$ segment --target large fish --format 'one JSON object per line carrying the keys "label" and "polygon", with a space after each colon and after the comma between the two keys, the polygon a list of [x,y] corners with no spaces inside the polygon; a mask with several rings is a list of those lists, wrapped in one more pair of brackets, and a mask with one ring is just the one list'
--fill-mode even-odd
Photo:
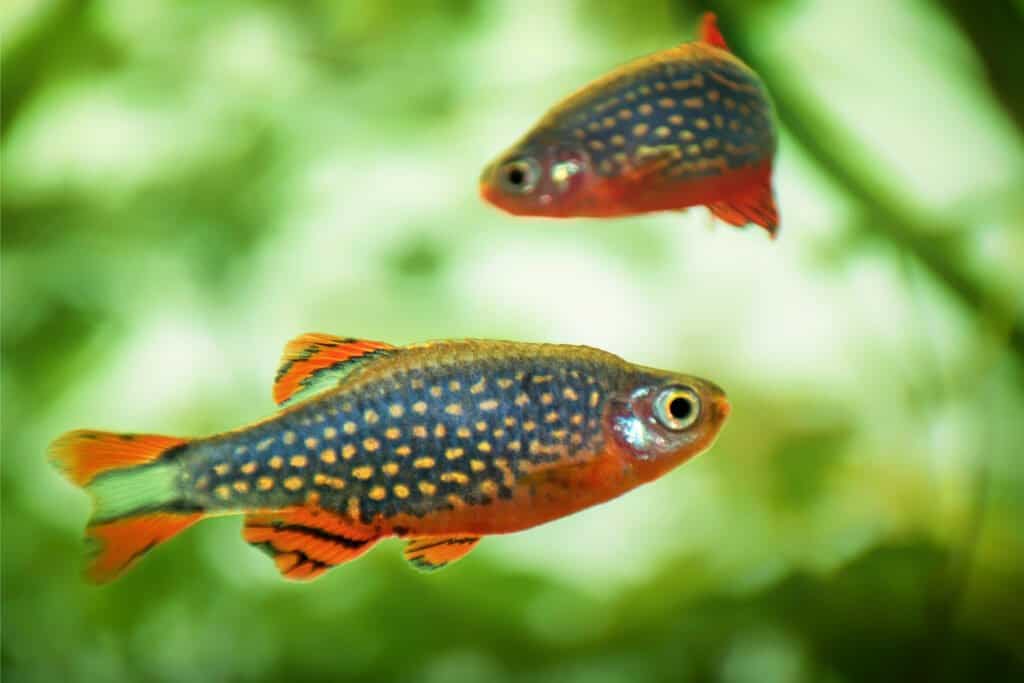
{"label": "large fish", "polygon": [[738,227],[752,222],[775,234],[779,223],[770,179],[777,143],[771,104],[760,77],[729,50],[710,12],[702,20],[701,39],[635,60],[590,83],[555,106],[513,146],[488,165],[481,175],[480,190],[485,200],[515,215],[556,217],[612,217],[706,205],[717,218]]}
{"label": "large fish", "polygon": [[283,575],[306,580],[365,552],[379,539],[390,535],[409,539],[404,556],[420,569],[436,569],[463,556],[485,535],[523,530],[613,498],[668,471],[711,446],[731,409],[723,391],[713,383],[690,376],[632,365],[611,354],[587,347],[470,340],[435,342],[398,348],[385,343],[307,334],[287,344],[273,392],[282,410],[268,419],[234,431],[199,439],[75,430],[55,440],[50,454],[71,480],[91,494],[95,505],[87,530],[93,555],[88,574],[95,582],[112,579],[155,546],[207,516],[245,514],[244,538],[269,553]]}

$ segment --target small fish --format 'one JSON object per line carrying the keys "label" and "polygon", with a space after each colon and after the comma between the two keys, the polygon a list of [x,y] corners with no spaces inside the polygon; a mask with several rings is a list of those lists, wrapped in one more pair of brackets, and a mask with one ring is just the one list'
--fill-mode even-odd
{"label": "small fish", "polygon": [[706,205],[718,219],[739,227],[751,222],[765,228],[774,238],[779,222],[771,184],[772,164],[777,144],[771,103],[759,76],[730,52],[711,12],[702,18],[701,39],[637,59],[588,84],[552,108],[527,134],[483,170],[479,189],[484,200],[514,215],[555,217],[612,217]]}
{"label": "small fish", "polygon": [[397,536],[408,540],[403,554],[417,569],[438,569],[470,552],[482,536],[524,530],[608,500],[663,474],[712,446],[731,406],[718,386],[698,378],[632,365],[609,353],[587,347],[465,340],[397,347],[378,342],[308,333],[287,344],[273,390],[281,412],[247,427],[201,439],[78,430],[63,435],[50,446],[53,461],[94,499],[94,510],[86,530],[93,557],[86,574],[97,583],[113,579],[152,548],[205,517],[244,514],[243,538],[270,554],[281,573],[292,579],[310,579],[367,551],[382,537]]}

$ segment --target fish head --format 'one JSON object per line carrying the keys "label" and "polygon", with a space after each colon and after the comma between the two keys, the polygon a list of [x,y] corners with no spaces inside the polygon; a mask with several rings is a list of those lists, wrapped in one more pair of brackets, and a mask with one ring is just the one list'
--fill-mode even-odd
{"label": "fish head", "polygon": [[480,176],[480,193],[484,200],[513,215],[558,217],[572,215],[591,178],[589,155],[579,147],[571,143],[544,144],[527,138],[526,142],[515,145],[486,166]]}
{"label": "fish head", "polygon": [[632,386],[609,400],[604,417],[606,434],[610,435],[612,448],[623,461],[624,468],[631,472],[637,484],[652,480],[710,448],[713,444],[731,411],[731,407],[724,391],[714,383],[694,376],[645,369]]}

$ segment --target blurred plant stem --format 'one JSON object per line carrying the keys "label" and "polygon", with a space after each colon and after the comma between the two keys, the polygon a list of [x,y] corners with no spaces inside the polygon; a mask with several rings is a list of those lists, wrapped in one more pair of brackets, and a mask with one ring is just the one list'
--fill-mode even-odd
{"label": "blurred plant stem", "polygon": [[1021,66],[1024,62],[1024,6],[1012,0],[988,0],[981,2],[970,0],[937,0],[937,5],[945,11],[969,41],[982,64],[991,89],[1019,130],[1024,135],[1024,80],[1021,76]]}
{"label": "blurred plant stem", "polygon": [[762,60],[751,30],[749,12],[741,11],[743,3],[719,3],[715,8],[732,49],[760,74],[773,98],[779,118],[793,139],[830,179],[845,191],[863,217],[859,224],[912,255],[990,330],[1002,334],[1020,363],[1024,365],[1024,323],[1016,317],[1013,302],[1005,295],[990,290],[971,276],[955,261],[951,250],[942,245],[943,236],[962,234],[967,231],[951,225],[935,226],[938,220],[913,207],[882,178],[891,177],[877,159],[868,159],[865,151],[869,146],[860,143],[837,121],[789,74],[784,72],[770,60]]}
{"label": "blurred plant stem", "polygon": [[38,16],[29,20],[31,27],[13,41],[7,36],[1,47],[3,60],[2,99],[3,105],[0,109],[0,137],[6,137],[12,125],[33,97],[43,91],[42,84],[52,83],[54,74],[80,69],[110,55],[96,34],[88,30],[87,11],[91,4],[86,0],[61,0],[38,11]]}

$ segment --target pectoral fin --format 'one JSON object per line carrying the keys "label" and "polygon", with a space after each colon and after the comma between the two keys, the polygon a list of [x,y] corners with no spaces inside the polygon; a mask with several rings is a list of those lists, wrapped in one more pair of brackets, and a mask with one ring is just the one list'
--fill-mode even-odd
{"label": "pectoral fin", "polygon": [[427,536],[414,538],[408,543],[404,551],[405,558],[416,568],[422,571],[434,571],[460,559],[471,551],[479,541],[481,537],[471,536]]}
{"label": "pectoral fin", "polygon": [[682,157],[682,152],[677,145],[667,144],[663,145],[639,145],[633,154],[633,168],[626,172],[625,177],[629,182],[639,184],[648,182],[651,176],[662,172]]}

